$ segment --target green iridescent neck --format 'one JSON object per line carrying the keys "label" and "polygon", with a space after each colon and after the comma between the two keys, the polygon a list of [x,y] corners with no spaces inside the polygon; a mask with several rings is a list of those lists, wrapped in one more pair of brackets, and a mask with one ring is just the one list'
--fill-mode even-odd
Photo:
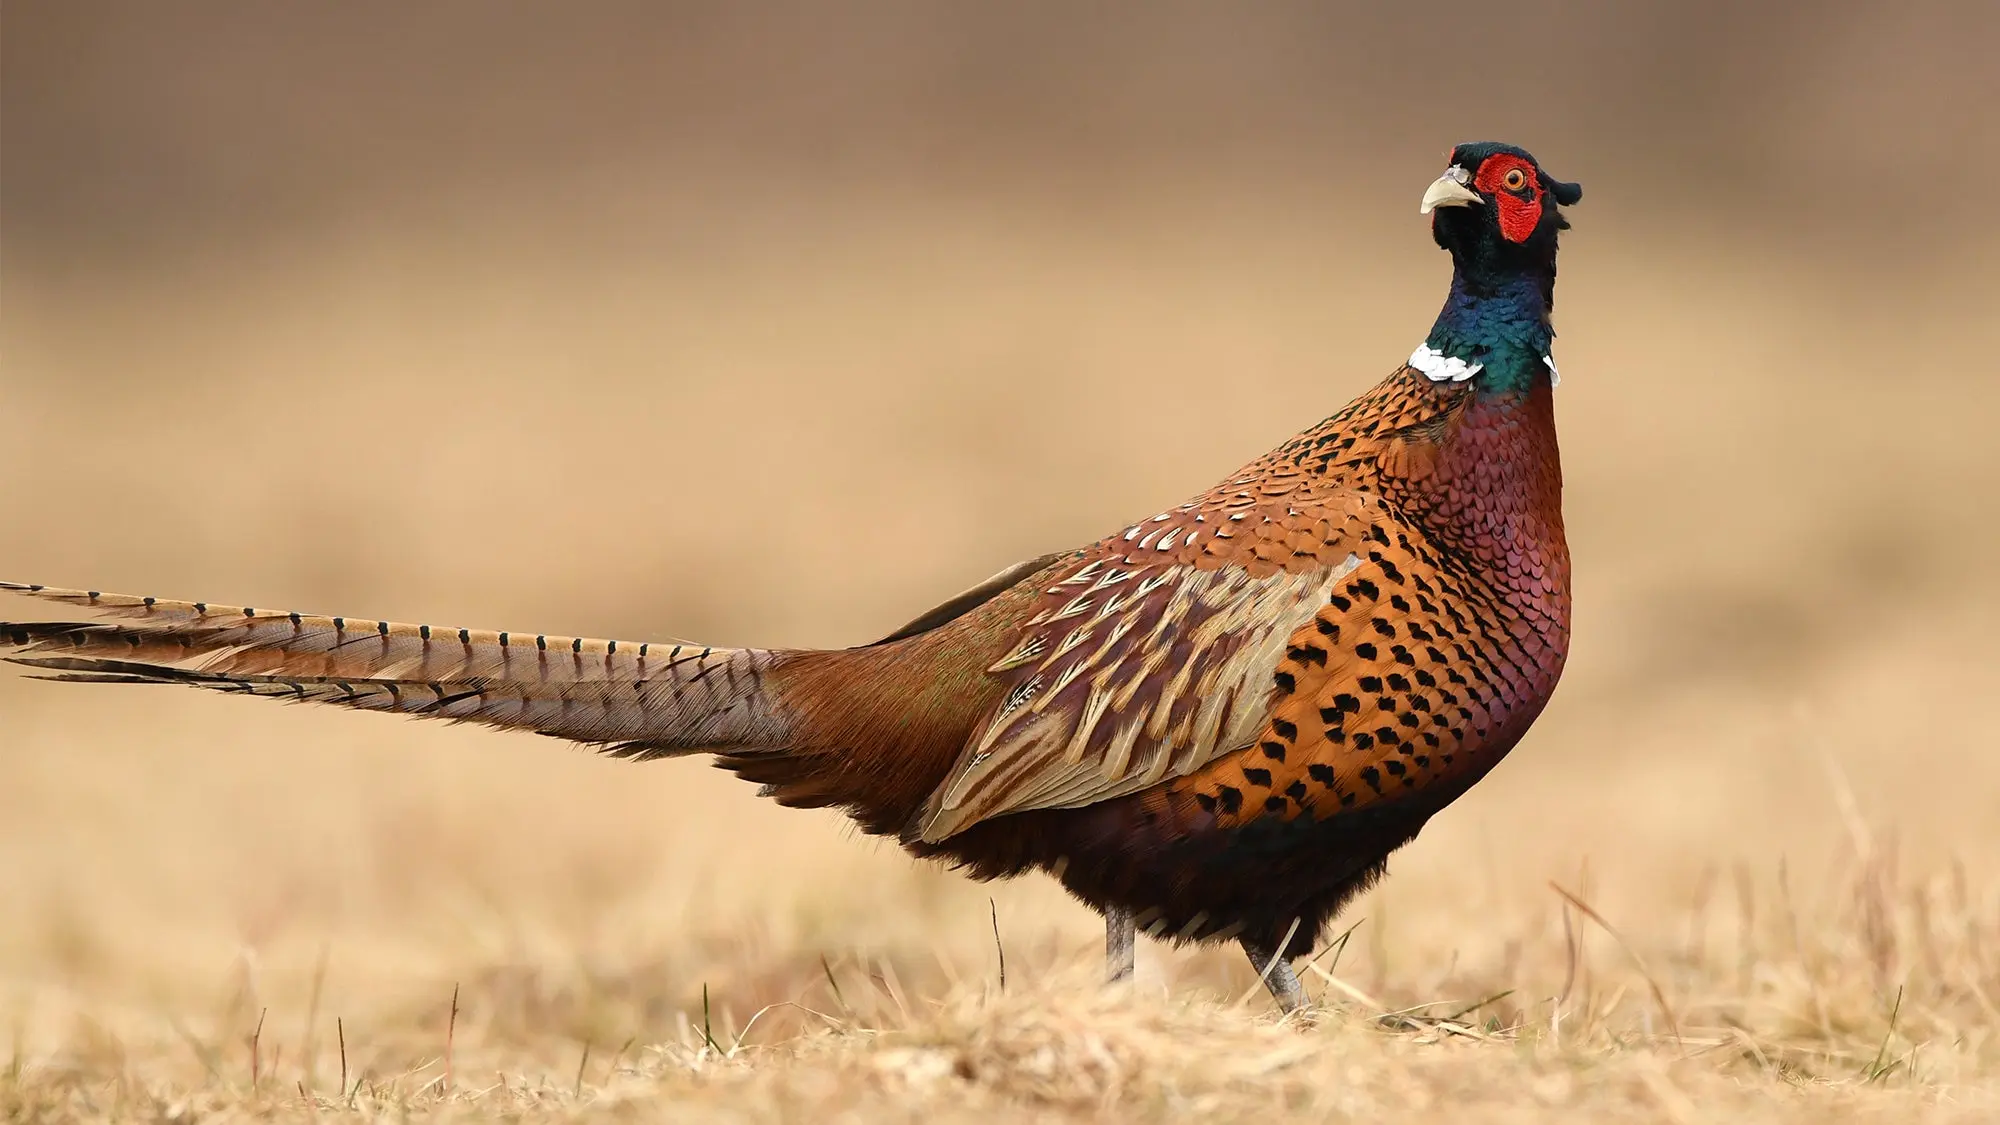
{"label": "green iridescent neck", "polygon": [[1481,368],[1472,378],[1481,392],[1516,395],[1553,376],[1552,345],[1554,334],[1549,318],[1549,295],[1553,281],[1523,271],[1481,277],[1456,263],[1449,295],[1425,345],[1430,350]]}

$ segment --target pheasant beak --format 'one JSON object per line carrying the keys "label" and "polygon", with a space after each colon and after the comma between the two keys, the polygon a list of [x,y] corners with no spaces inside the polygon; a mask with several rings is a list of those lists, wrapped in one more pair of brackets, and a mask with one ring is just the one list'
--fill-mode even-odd
{"label": "pheasant beak", "polygon": [[1462,166],[1453,165],[1427,189],[1420,204],[1420,214],[1427,215],[1440,207],[1457,207],[1484,204],[1483,198],[1465,185],[1470,176]]}

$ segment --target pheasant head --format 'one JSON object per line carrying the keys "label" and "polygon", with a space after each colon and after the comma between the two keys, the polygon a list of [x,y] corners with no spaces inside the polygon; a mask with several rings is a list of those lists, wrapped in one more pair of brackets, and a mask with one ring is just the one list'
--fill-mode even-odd
{"label": "pheasant head", "polygon": [[1451,293],[1430,336],[1412,357],[1411,365],[1436,381],[1478,380],[1480,390],[1519,394],[1540,378],[1556,381],[1551,320],[1558,234],[1569,226],[1561,207],[1579,203],[1583,192],[1579,184],[1553,179],[1524,149],[1494,142],[1464,143],[1451,150],[1448,169],[1424,193],[1419,212],[1431,216],[1434,240],[1453,257]]}

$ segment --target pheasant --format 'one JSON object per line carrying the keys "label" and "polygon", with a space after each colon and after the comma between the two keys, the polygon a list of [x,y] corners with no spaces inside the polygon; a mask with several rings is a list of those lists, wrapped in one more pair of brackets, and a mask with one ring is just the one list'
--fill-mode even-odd
{"label": "pheasant", "polygon": [[1525,150],[1495,142],[1459,145],[1420,203],[1454,268],[1442,313],[1409,360],[1353,403],[1195,497],[1086,546],[1014,565],[872,644],[841,650],[732,649],[437,627],[11,584],[4,589],[93,610],[91,621],[0,625],[0,652],[46,679],[91,683],[162,683],[534,731],[639,761],[705,753],[785,806],[842,809],[863,828],[985,880],[1043,870],[1106,918],[1108,975],[1129,976],[1136,930],[1170,942],[1238,941],[1281,1007],[1297,1009],[1306,997],[1290,961],[1308,951],[1340,907],[1383,875],[1388,856],[1503,759],[1545,707],[1564,667],[1570,628],[1570,567],[1561,512],[1550,314],[1563,207],[1580,201],[1581,186],[1552,179]]}

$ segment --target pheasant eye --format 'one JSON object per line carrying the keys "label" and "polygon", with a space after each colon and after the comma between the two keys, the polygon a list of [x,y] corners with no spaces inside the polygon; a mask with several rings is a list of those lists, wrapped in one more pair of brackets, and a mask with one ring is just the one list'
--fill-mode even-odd
{"label": "pheasant eye", "polygon": [[1513,168],[1508,171],[1503,180],[1503,184],[1508,190],[1519,191],[1526,185],[1527,178],[1523,170],[1519,168]]}

